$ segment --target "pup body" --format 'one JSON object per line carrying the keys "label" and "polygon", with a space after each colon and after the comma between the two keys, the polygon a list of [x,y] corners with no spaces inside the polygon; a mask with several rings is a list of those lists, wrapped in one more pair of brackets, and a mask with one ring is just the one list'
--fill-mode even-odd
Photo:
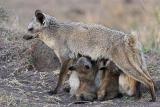
{"label": "pup body", "polygon": [[[69,70],[73,71],[72,72],[72,73],[69,80],[70,80],[70,84],[71,90],[70,92],[71,94],[76,96],[77,100],[85,100],[94,101],[92,100],[96,98],[96,91],[95,78],[97,70],[96,67],[97,69],[95,62],[94,65],[91,61],[91,59],[89,59],[86,57],[80,57],[77,61],[76,63],[69,67]],[[75,81],[72,80],[79,80],[79,83]],[[75,84],[72,84],[73,83]],[[80,86],[77,86],[78,85]]]}
{"label": "pup body", "polygon": [[72,71],[72,72],[69,78],[70,94],[73,95],[71,96],[75,95],[80,85],[80,81],[78,75],[79,74],[75,71]]}
{"label": "pup body", "polygon": [[123,73],[121,73],[119,77],[119,92],[123,94],[125,94],[129,96],[135,96],[139,98],[140,98],[141,95],[139,87],[141,86],[138,86],[139,84],[140,83],[130,77]]}
{"label": "pup body", "polygon": [[108,60],[102,59],[100,62],[99,68],[100,66],[100,71],[98,71],[103,73],[99,74],[101,73],[98,74],[102,75],[101,78],[101,84],[99,89],[97,93],[98,97],[99,100],[110,99],[116,97],[120,94],[125,94],[129,96],[135,96],[139,98],[140,98],[141,95],[140,90],[140,86],[139,82],[135,80],[129,76],[128,76],[121,71],[112,61]]}
{"label": "pup body", "polygon": [[108,60],[102,59],[99,62],[99,68],[98,75],[96,75],[100,77],[100,83],[99,88],[97,92],[98,101],[99,100],[105,100],[112,99],[118,96],[119,92],[119,81],[118,83],[120,71],[117,68],[115,64],[112,64],[114,63]]}

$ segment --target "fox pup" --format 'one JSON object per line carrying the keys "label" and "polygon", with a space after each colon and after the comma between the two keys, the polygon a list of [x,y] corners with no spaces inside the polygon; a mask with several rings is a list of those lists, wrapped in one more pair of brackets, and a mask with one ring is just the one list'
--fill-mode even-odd
{"label": "fox pup", "polygon": [[98,98],[99,100],[110,99],[115,97],[119,97],[123,95],[121,94],[125,94],[129,96],[135,96],[139,98],[140,98],[141,95],[140,90],[140,83],[129,76],[128,76],[121,71],[112,61],[103,59],[100,62],[100,67],[99,72],[104,72],[99,75],[103,75],[101,77],[101,84],[99,89],[97,93]]}
{"label": "fox pup", "polygon": [[140,83],[129,76],[125,75],[127,74],[121,73],[119,77],[119,92],[123,94],[125,94],[129,96],[135,96],[136,98],[140,98],[141,97],[140,84]]}
{"label": "fox pup", "polygon": [[107,59],[101,59],[101,60],[97,62],[99,62],[98,66],[99,64],[99,69],[97,75],[98,73],[97,77],[98,75],[100,79],[100,83],[99,88],[97,92],[97,96],[98,100],[105,100],[112,99],[116,97],[118,97],[119,93],[119,84],[118,79],[119,81],[119,73],[120,75],[119,71],[115,71],[117,70],[115,66],[112,65],[112,62]]}
{"label": "fox pup", "polygon": [[[75,95],[77,100],[84,100],[93,101],[96,97],[96,91],[95,78],[97,70],[96,63],[89,58],[85,57],[80,57],[77,61],[76,63],[69,67],[69,70],[73,71],[72,72],[72,73],[69,80],[70,85],[71,89],[70,93],[73,95]],[[77,77],[79,81],[77,82],[72,80],[77,80]],[[78,85],[80,86],[77,86]]]}

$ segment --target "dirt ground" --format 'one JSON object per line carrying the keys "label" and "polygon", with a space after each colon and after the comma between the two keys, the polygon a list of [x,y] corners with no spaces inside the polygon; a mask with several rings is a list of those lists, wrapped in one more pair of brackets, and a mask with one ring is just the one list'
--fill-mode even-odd
{"label": "dirt ground", "polygon": [[[98,101],[90,102],[83,104],[74,104],[76,99],[72,97],[68,94],[70,93],[65,92],[61,89],[58,94],[51,96],[50,96],[46,93],[51,89],[55,88],[55,85],[57,81],[58,75],[58,69],[54,71],[47,72],[38,72],[34,66],[33,65],[34,62],[31,59],[30,50],[31,44],[33,44],[38,40],[27,41],[23,40],[24,33],[10,30],[10,29],[5,28],[1,27],[0,30],[0,107],[54,107],[64,106],[89,107],[99,107],[103,106],[116,107],[130,106],[149,107],[159,107],[160,103],[160,91],[158,88],[157,94],[157,101],[155,102],[148,102],[150,99],[150,95],[145,88],[142,87],[143,95],[142,93],[142,98],[139,100],[135,100],[134,98],[125,96],[119,99],[115,99],[107,101],[99,102]],[[153,52],[149,52],[145,54],[149,70],[152,76],[157,82],[156,82],[158,87],[159,87],[160,74],[160,55],[157,53]]]}

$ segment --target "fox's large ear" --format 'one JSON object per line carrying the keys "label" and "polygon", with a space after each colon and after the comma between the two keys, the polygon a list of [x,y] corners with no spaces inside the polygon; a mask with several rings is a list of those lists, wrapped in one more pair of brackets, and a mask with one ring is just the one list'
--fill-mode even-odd
{"label": "fox's large ear", "polygon": [[45,16],[42,12],[41,10],[36,10],[35,13],[35,15],[38,21],[42,24],[43,24],[45,17]]}

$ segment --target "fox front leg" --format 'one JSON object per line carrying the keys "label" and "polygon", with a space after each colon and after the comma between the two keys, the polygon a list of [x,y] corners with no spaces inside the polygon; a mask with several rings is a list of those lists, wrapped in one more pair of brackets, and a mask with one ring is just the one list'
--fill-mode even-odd
{"label": "fox front leg", "polygon": [[69,66],[72,60],[70,59],[66,59],[68,60],[63,61],[61,67],[59,76],[58,81],[58,82],[55,89],[48,92],[50,95],[56,94],[60,88],[62,84],[63,84],[69,70],[68,69]]}

